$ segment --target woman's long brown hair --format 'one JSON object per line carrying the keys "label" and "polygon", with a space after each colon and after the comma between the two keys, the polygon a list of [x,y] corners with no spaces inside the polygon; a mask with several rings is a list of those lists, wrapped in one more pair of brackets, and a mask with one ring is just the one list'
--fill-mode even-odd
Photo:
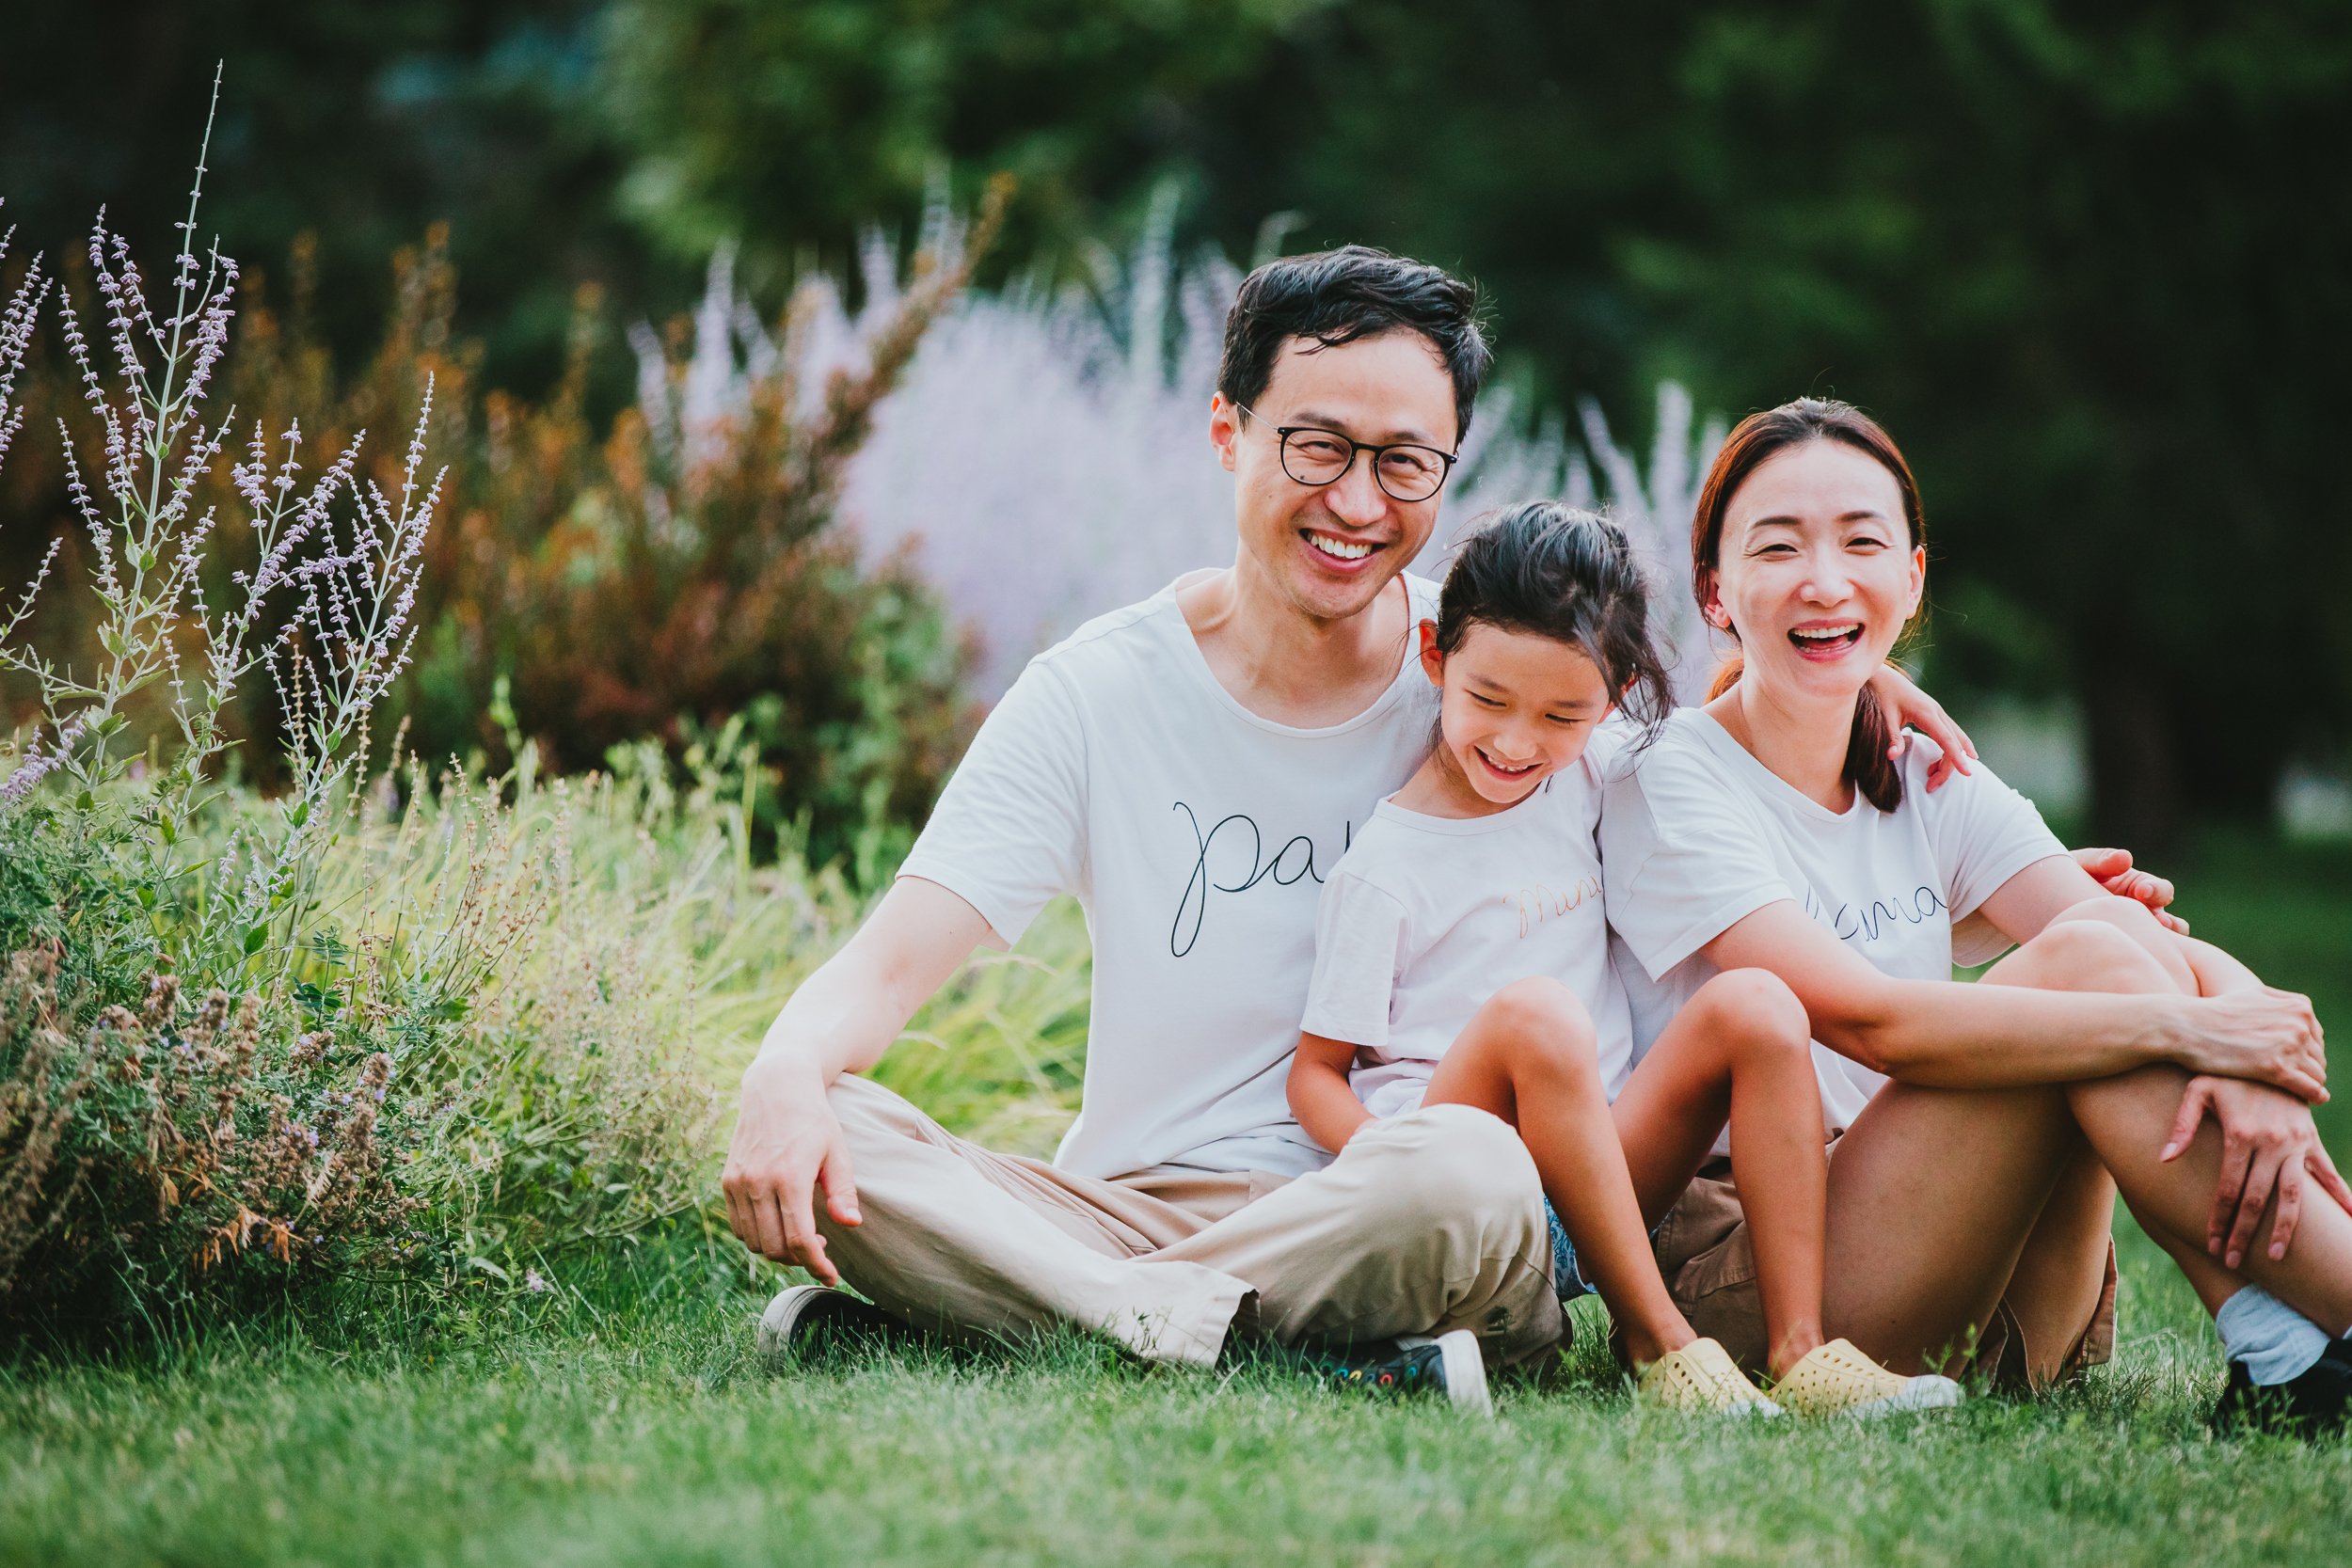
{"label": "woman's long brown hair", "polygon": [[[1724,516],[1730,500],[1750,474],[1777,453],[1815,441],[1835,441],[1868,455],[1888,470],[1898,484],[1911,547],[1925,544],[1924,517],[1915,477],[1897,445],[1880,425],[1853,405],[1836,400],[1801,399],[1746,418],[1730,433],[1714,461],[1697,499],[1692,538],[1693,591],[1703,610],[1714,594]],[[1872,689],[1866,686],[1859,694],[1843,774],[1881,811],[1894,811],[1904,798],[1901,772],[1888,754],[1893,734]],[[1720,696],[1740,678],[1743,657],[1735,651],[1709,684],[1708,701]]]}

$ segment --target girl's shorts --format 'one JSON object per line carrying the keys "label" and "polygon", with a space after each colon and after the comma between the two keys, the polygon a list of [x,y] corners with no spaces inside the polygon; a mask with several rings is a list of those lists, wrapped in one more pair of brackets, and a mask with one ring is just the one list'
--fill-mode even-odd
{"label": "girl's shorts", "polygon": [[[1552,1263],[1552,1278],[1558,1297],[1564,1304],[1582,1296],[1597,1293],[1597,1288],[1583,1275],[1574,1244],[1548,1196],[1543,1203],[1549,1230]],[[1654,1246],[1664,1223],[1661,1219],[1661,1226],[1652,1227],[1648,1235]]]}

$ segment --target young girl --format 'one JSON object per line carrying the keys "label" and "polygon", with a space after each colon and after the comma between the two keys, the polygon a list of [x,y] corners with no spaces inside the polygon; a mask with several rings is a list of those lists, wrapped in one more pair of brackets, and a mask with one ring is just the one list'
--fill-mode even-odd
{"label": "young girl", "polygon": [[[1820,1327],[1826,1181],[1822,1127],[1805,1012],[1784,983],[1757,971],[1718,974],[1677,1014],[1629,1077],[1632,1024],[1611,962],[1596,839],[1602,768],[1629,726],[1600,727],[1624,695],[1653,721],[1672,705],[1663,671],[1646,633],[1646,593],[1624,533],[1603,518],[1548,501],[1515,508],[1466,545],[1444,584],[1438,619],[1419,626],[1424,669],[1440,691],[1440,731],[1427,761],[1357,834],[1321,895],[1315,970],[1287,1093],[1300,1126],[1334,1151],[1369,1120],[1439,1102],[1475,1105],[1515,1125],[1534,1159],[1553,1215],[1555,1284],[1565,1297],[1596,1290],[1611,1311],[1647,1398],[1677,1408],[1754,1414],[1880,1413],[1956,1403],[1959,1387],[1943,1377],[1899,1378],[1841,1341],[1823,1343]],[[1729,1122],[1736,1181],[1749,1220],[1779,1402],[1767,1399],[1714,1340],[1697,1337],[1671,1299],[1654,1260],[1645,1215],[1662,1216]]]}

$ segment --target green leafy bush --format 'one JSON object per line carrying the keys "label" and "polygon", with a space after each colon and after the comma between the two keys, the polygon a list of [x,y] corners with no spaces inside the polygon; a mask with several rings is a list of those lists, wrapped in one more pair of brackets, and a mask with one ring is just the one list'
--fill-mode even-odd
{"label": "green leafy bush", "polygon": [[[71,300],[56,297],[57,330],[86,398],[59,458],[82,536],[79,605],[96,652],[66,658],[25,638],[59,552],[0,618],[0,663],[36,694],[38,718],[0,755],[0,1323],[82,1332],[166,1318],[192,1301],[326,1281],[484,1268],[621,1232],[694,1205],[703,1187],[712,1098],[681,1048],[693,974],[655,944],[636,908],[578,885],[568,789],[539,791],[532,749],[496,784],[406,771],[362,782],[371,722],[407,663],[438,480],[423,467],[433,384],[421,388],[415,436],[389,469],[364,469],[357,434],[314,475],[299,464],[300,428],[254,425],[240,462],[206,403],[227,348],[237,265],[216,251],[198,261],[193,195],[180,255],[155,299],[124,242],[100,229],[88,254],[102,350],[93,350]],[[0,437],[24,429],[17,377],[52,288],[37,262],[0,309]],[[223,785],[235,712],[262,686],[277,703],[276,795]],[[650,846],[665,818],[610,782],[581,791],[605,831]],[[250,543],[247,564],[224,570],[216,545],[230,526]]]}

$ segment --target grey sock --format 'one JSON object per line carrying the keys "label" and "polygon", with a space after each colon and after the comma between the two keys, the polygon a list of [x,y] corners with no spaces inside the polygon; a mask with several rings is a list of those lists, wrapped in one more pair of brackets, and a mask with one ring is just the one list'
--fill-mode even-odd
{"label": "grey sock", "polygon": [[2245,1363],[2251,1381],[2260,1386],[2289,1382],[2313,1367],[2328,1346],[2328,1336],[2319,1326],[2259,1287],[2249,1285],[2229,1298],[2216,1314],[2216,1324],[2229,1359]]}

